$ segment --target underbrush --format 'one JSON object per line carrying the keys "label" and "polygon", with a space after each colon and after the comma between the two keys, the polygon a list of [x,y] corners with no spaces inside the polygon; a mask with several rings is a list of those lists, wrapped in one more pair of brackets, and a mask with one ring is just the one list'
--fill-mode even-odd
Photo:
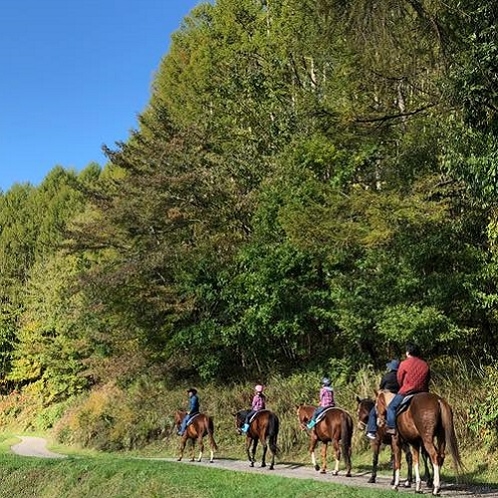
{"label": "underbrush", "polygon": [[[81,397],[45,407],[37,394],[28,390],[0,399],[0,421],[4,427],[14,427],[18,430],[50,433],[50,437],[61,444],[104,451],[122,451],[149,456],[174,456],[177,451],[179,439],[173,426],[174,410],[187,408],[186,389],[191,385],[171,386],[143,377],[124,388],[113,383],[101,386]],[[498,443],[498,370],[467,365],[456,359],[442,358],[432,363],[432,379],[431,390],[445,398],[453,408],[455,425],[463,460],[467,468],[467,475],[490,482],[495,481],[498,474],[492,463]],[[286,378],[274,377],[263,380],[266,386],[267,406],[278,414],[281,422],[278,444],[280,450],[279,461],[309,463],[309,436],[298,428],[295,406],[300,403],[316,404],[321,376],[317,373],[301,373]],[[221,387],[213,384],[198,385],[202,411],[213,417],[220,457],[246,458],[243,439],[236,434],[233,413],[250,406],[254,383],[241,384]],[[373,397],[382,373],[367,367],[356,373],[352,379],[340,374],[332,376],[337,404],[347,410],[356,421],[356,396]],[[371,459],[368,441],[356,427],[353,442],[353,466],[368,469]],[[451,473],[451,457],[445,463],[445,474]],[[381,458],[385,462],[390,461],[386,451]],[[475,457],[482,454],[479,465]]]}

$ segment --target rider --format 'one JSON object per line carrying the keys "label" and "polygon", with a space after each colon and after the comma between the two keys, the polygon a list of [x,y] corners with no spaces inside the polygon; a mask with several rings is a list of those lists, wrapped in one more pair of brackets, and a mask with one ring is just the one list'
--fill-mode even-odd
{"label": "rider", "polygon": [[[387,371],[382,378],[379,387],[380,390],[385,390],[397,394],[399,390],[399,384],[397,380],[397,373],[400,363],[396,358],[386,364]],[[366,437],[373,440],[376,438],[377,424],[377,411],[374,405],[370,411],[366,429],[367,428]]]}
{"label": "rider", "polygon": [[334,391],[329,378],[325,377],[322,380],[322,386],[319,393],[319,406],[315,410],[310,421],[308,423],[306,428],[311,429],[315,426],[317,416],[321,413],[327,408],[335,406],[334,395]]}
{"label": "rider", "polygon": [[178,432],[178,435],[183,436],[187,426],[189,420],[194,416],[199,413],[199,407],[200,403],[199,398],[197,394],[197,390],[195,388],[191,388],[186,391],[189,397],[189,407],[187,413],[183,419],[181,426]]}
{"label": "rider", "polygon": [[257,384],[254,389],[255,393],[252,400],[251,409],[247,414],[240,432],[246,433],[249,429],[249,421],[254,414],[258,411],[266,408],[266,397],[263,393],[264,388],[261,384]]}
{"label": "rider", "polygon": [[416,393],[429,391],[430,373],[430,368],[427,362],[420,357],[420,351],[418,346],[410,342],[406,347],[406,359],[401,362],[397,374],[397,378],[400,388],[398,392],[387,407],[387,427],[386,434],[395,434],[396,410],[403,400],[405,396]]}

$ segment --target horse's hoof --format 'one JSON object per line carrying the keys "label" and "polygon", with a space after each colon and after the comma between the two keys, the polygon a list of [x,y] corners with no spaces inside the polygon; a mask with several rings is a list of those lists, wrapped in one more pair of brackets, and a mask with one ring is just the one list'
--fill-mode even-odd
{"label": "horse's hoof", "polygon": [[322,474],[326,474],[326,470],[325,469],[321,469],[323,470],[320,470],[321,475]]}
{"label": "horse's hoof", "polygon": [[317,472],[318,471],[320,470],[320,467],[317,465],[315,465],[314,468]]}
{"label": "horse's hoof", "polygon": [[347,472],[346,475],[346,477],[352,477],[352,474],[349,472]]}
{"label": "horse's hoof", "polygon": [[[373,476],[371,476],[369,480],[366,482],[371,483],[376,483],[376,478]],[[395,484],[393,483],[395,482],[391,482],[391,485]]]}
{"label": "horse's hoof", "polygon": [[181,456],[180,458],[177,458],[177,461],[181,461],[182,460]]}
{"label": "horse's hoof", "polygon": [[263,463],[261,464],[261,468],[263,468],[267,466],[265,465],[267,464]]}
{"label": "horse's hoof", "polygon": [[250,467],[254,467],[254,463],[252,461],[250,464]]}
{"label": "horse's hoof", "polygon": [[411,488],[411,482],[407,481],[405,481],[403,485],[404,488]]}
{"label": "horse's hoof", "polygon": [[195,458],[193,458],[189,460],[191,461],[189,462],[195,462],[196,461]]}
{"label": "horse's hoof", "polygon": [[269,468],[269,470],[274,470],[274,466],[272,464]]}
{"label": "horse's hoof", "polygon": [[440,492],[440,488],[434,488],[432,492],[433,495],[435,496],[439,496]]}
{"label": "horse's hoof", "polygon": [[208,463],[214,463],[214,460],[212,459],[208,461],[210,462]]}

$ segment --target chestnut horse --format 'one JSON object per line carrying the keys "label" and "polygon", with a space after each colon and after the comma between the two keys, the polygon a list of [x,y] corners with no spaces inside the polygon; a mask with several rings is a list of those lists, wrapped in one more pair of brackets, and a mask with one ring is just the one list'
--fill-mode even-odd
{"label": "chestnut horse", "polygon": [[[204,414],[200,413],[193,416],[189,422],[181,440],[179,458],[176,460],[181,461],[183,457],[184,451],[188,440],[192,441],[192,454],[191,461],[195,461],[195,443],[198,442],[200,451],[197,461],[201,462],[204,449],[203,437],[208,436],[210,447],[210,462],[214,462],[214,453],[218,448],[214,438],[214,424],[212,418]],[[177,410],[175,413],[174,419],[176,430],[179,430],[186,413],[185,411]]]}
{"label": "chestnut horse", "polygon": [[[335,467],[332,475],[338,475],[341,456],[341,447],[346,466],[346,476],[351,478],[351,452],[353,428],[353,422],[352,418],[345,410],[335,407],[326,409],[318,418],[318,421],[311,431],[310,438],[310,445],[309,449],[313,466],[322,473],[326,473],[327,467],[327,451],[328,443],[332,442],[335,452]],[[296,407],[296,411],[301,429],[306,430],[307,423],[311,420],[316,407],[302,404]],[[318,442],[322,442],[322,464],[321,468],[316,462],[315,451]]]}
{"label": "chestnut horse", "polygon": [[[414,394],[407,408],[399,413],[396,420],[397,429],[396,434],[393,438],[395,461],[394,460],[395,476],[394,488],[397,489],[399,485],[399,472],[401,464],[401,448],[403,443],[409,444],[412,450],[417,493],[421,493],[421,481],[419,467],[419,459],[420,451],[423,447],[428,455],[433,468],[433,495],[438,495],[441,488],[440,473],[445,457],[445,450],[447,446],[451,455],[456,473],[459,474],[463,468],[461,460],[453,422],[453,413],[449,404],[443,399],[435,394],[423,392]],[[384,426],[386,421],[386,402],[383,390],[377,393],[376,405],[378,413],[378,426]]]}
{"label": "chestnut horse", "polygon": [[[254,468],[256,448],[259,440],[263,447],[261,467],[266,467],[266,454],[269,447],[271,456],[270,470],[274,470],[275,461],[275,457],[278,452],[277,440],[279,429],[279,420],[276,414],[269,410],[264,409],[256,412],[249,422],[249,428],[246,434],[246,450],[250,466]],[[244,422],[249,410],[240,410],[234,414],[237,432],[240,434]]]}
{"label": "chestnut horse", "polygon": [[[372,473],[368,483],[376,483],[379,454],[383,444],[391,447],[391,462],[393,465],[394,453],[392,435],[386,434],[385,425],[381,427],[378,427],[376,434],[376,439],[370,441],[373,454],[372,469]],[[357,406],[358,428],[362,431],[366,430],[368,420],[370,411],[375,405],[375,401],[369,398],[361,398],[356,395]],[[402,448],[405,453],[407,468],[407,478],[404,484],[405,488],[411,487],[413,481],[412,466],[412,456],[409,445],[403,443]],[[428,484],[432,485],[432,481],[427,461],[427,454],[422,447],[422,455],[424,464],[425,474]],[[393,477],[391,483],[394,486],[395,478],[394,464],[393,466]]]}

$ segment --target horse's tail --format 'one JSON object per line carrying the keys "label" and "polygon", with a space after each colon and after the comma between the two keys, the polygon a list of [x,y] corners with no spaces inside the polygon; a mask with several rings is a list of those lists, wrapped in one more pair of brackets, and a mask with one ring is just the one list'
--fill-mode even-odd
{"label": "horse's tail", "polygon": [[352,417],[344,410],[341,417],[341,440],[342,450],[344,455],[349,455],[351,452],[352,443],[353,429],[354,425]]}
{"label": "horse's tail", "polygon": [[279,430],[279,420],[277,416],[272,412],[269,417],[267,434],[268,436],[268,444],[271,451],[274,455],[278,454],[279,450],[277,445],[277,441]]}
{"label": "horse's tail", "polygon": [[213,418],[209,416],[207,418],[206,425],[206,429],[209,440],[212,447],[216,452],[218,448],[218,447],[215,441],[214,436],[214,425]]}
{"label": "horse's tail", "polygon": [[453,413],[451,407],[445,400],[440,398],[439,403],[441,410],[442,425],[444,430],[446,443],[452,458],[455,470],[459,474],[463,470],[463,466],[460,455],[453,420]]}

